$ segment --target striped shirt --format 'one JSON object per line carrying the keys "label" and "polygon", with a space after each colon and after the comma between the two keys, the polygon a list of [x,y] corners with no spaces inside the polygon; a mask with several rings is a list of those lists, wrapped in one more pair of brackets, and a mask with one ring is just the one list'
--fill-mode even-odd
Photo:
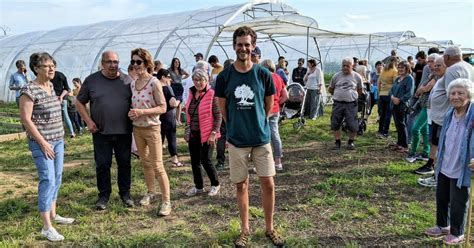
{"label": "striped shirt", "polygon": [[[54,93],[53,83],[49,83],[51,90],[51,95],[34,83],[29,83],[20,90],[20,95],[27,95],[33,102],[33,109],[31,119],[41,135],[48,141],[54,141],[63,139],[64,134],[64,130],[62,122],[62,116],[61,105],[57,97]],[[27,133],[28,138],[34,140],[31,134]]]}

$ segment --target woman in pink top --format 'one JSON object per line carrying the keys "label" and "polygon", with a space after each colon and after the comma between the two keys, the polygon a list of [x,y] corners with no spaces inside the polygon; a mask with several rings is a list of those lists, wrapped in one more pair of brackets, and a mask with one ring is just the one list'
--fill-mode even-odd
{"label": "woman in pink top", "polygon": [[162,196],[162,203],[158,215],[164,216],[170,214],[171,210],[169,182],[167,174],[163,165],[162,154],[162,145],[159,115],[166,112],[166,104],[161,85],[157,78],[152,76],[154,65],[151,54],[147,50],[140,48],[132,50],[130,64],[133,65],[137,78],[131,83],[132,99],[132,108],[129,112],[128,115],[133,122],[133,132],[138,151],[144,170],[144,176],[148,191],[140,202],[143,205],[147,205],[156,197],[155,182],[155,178],[158,179]]}
{"label": "woman in pink top", "polygon": [[218,194],[220,187],[216,169],[211,163],[212,151],[213,147],[220,136],[220,128],[222,117],[218,107],[217,100],[214,96],[214,90],[209,87],[209,76],[206,70],[197,69],[193,73],[192,78],[194,86],[189,89],[188,99],[186,103],[186,119],[188,127],[190,130],[190,136],[188,141],[188,145],[191,158],[191,162],[194,181],[194,186],[185,195],[192,196],[205,192],[203,179],[201,171],[201,166],[204,168],[210,180],[211,186],[208,196],[214,196]]}
{"label": "woman in pink top", "polygon": [[276,68],[274,62],[271,60],[267,59],[263,61],[262,60],[261,65],[269,70],[272,74],[272,78],[276,89],[276,93],[274,96],[274,102],[272,112],[272,114],[269,118],[269,122],[271,133],[271,143],[274,151],[273,156],[274,154],[275,169],[282,172],[283,168],[281,161],[282,153],[282,144],[281,139],[279,133],[279,128],[278,124],[280,113],[280,104],[284,103],[288,98],[288,93],[286,89],[285,85],[282,79],[279,75],[275,73]]}

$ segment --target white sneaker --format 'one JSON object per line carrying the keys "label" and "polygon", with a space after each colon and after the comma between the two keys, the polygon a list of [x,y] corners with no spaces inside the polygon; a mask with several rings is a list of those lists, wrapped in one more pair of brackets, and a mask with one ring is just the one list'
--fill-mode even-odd
{"label": "white sneaker", "polygon": [[186,194],[188,196],[195,196],[196,194],[200,194],[205,192],[205,190],[203,189],[197,189],[196,187],[192,187]]}
{"label": "white sneaker", "polygon": [[155,200],[156,196],[156,194],[152,193],[148,193],[139,201],[140,205],[144,206],[148,206],[149,204]]}
{"label": "white sneaker", "polygon": [[434,176],[433,177],[425,178],[419,178],[418,180],[418,184],[422,185],[420,186],[431,187],[436,187],[437,183],[437,182]]}
{"label": "white sneaker", "polygon": [[283,167],[281,163],[279,164],[275,164],[275,169],[278,171],[283,171]]}
{"label": "white sneaker", "polygon": [[73,218],[69,218],[63,217],[57,214],[56,215],[54,219],[54,223],[55,222],[59,224],[70,224],[74,223],[75,219]]}
{"label": "white sneaker", "polygon": [[171,209],[171,204],[168,200],[167,202],[162,203],[158,214],[160,216],[166,216],[170,215],[172,207]]}
{"label": "white sneaker", "polygon": [[53,241],[60,241],[64,240],[64,236],[63,236],[57,232],[55,228],[52,227],[47,230],[41,230],[41,235],[42,235],[48,239],[48,240]]}
{"label": "white sneaker", "polygon": [[213,196],[217,195],[220,189],[220,185],[216,186],[211,186],[210,190],[208,194],[208,196]]}

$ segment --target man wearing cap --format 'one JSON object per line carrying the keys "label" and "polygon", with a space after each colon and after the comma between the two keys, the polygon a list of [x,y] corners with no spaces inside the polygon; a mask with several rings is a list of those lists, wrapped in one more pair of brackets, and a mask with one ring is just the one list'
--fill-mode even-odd
{"label": "man wearing cap", "polygon": [[255,46],[255,48],[251,53],[251,61],[256,64],[260,64],[261,52],[261,51],[258,46]]}

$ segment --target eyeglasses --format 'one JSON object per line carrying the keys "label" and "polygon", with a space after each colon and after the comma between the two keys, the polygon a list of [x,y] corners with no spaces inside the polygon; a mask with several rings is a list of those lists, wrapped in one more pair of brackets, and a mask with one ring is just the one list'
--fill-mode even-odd
{"label": "eyeglasses", "polygon": [[144,62],[141,60],[132,60],[134,59],[130,60],[130,64],[133,65],[137,64],[139,66]]}
{"label": "eyeglasses", "polygon": [[193,77],[192,81],[195,83],[202,83],[206,81],[205,79],[194,79]]}
{"label": "eyeglasses", "polygon": [[105,64],[111,65],[114,64],[119,64],[119,61],[117,60],[107,60],[102,62]]}
{"label": "eyeglasses", "polygon": [[51,64],[47,65],[38,65],[38,67],[43,68],[47,68],[54,69],[56,66],[54,64]]}

